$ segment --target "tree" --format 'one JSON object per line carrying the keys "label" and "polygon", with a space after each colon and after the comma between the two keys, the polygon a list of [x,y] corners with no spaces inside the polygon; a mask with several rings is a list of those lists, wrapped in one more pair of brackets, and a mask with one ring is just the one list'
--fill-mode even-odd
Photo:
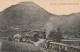
{"label": "tree", "polygon": [[51,31],[49,35],[49,39],[59,42],[61,41],[62,37],[60,27],[57,28],[57,32],[55,31]]}
{"label": "tree", "polygon": [[56,40],[58,42],[60,42],[62,38],[60,27],[57,28]]}
{"label": "tree", "polygon": [[36,34],[33,36],[34,40],[32,41],[37,42],[38,40],[38,34]]}

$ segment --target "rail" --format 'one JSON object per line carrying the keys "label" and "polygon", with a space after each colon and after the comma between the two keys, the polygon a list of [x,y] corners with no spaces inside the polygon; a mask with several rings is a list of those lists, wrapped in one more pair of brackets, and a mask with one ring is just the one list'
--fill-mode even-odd
{"label": "rail", "polygon": [[[80,50],[80,46],[77,46],[65,44],[56,42],[50,42],[51,48],[52,50],[56,45],[58,49],[58,52],[62,52],[62,50],[64,50],[70,52],[72,51],[73,52],[72,49],[75,50],[77,51],[75,52],[79,52]],[[71,49],[71,50],[70,51],[70,49]]]}

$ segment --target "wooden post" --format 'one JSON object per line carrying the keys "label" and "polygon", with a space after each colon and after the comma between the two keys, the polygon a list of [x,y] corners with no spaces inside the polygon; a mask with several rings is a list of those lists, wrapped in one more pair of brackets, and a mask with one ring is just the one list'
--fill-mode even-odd
{"label": "wooden post", "polygon": [[59,44],[59,52],[61,52],[61,48]]}
{"label": "wooden post", "polygon": [[53,51],[54,46],[53,42],[52,44],[52,48],[51,48]]}
{"label": "wooden post", "polygon": [[55,43],[53,48],[55,49]]}

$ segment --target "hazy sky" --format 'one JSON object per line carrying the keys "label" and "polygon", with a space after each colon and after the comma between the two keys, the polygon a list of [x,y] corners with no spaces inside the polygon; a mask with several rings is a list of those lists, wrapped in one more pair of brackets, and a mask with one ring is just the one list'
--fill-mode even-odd
{"label": "hazy sky", "polygon": [[[59,15],[68,14],[79,12],[80,12],[80,0],[0,0],[0,11],[2,11],[6,8],[12,6],[10,5],[14,5],[20,2],[27,1],[33,1],[34,2],[43,8],[51,13]],[[76,5],[76,3],[77,3],[77,4]],[[55,5],[54,6],[54,4],[55,4]],[[67,5],[64,5],[65,4]]]}

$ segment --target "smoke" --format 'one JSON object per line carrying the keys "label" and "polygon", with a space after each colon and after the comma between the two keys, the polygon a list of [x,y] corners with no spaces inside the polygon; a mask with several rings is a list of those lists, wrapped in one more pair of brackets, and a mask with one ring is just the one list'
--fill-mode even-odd
{"label": "smoke", "polygon": [[51,30],[52,32],[53,28],[53,21],[51,17],[50,18],[46,25],[46,38],[48,38],[48,36],[50,33]]}
{"label": "smoke", "polygon": [[46,37],[47,39],[51,31],[57,31],[57,28],[62,26],[65,22],[67,20],[64,20],[64,18],[58,16],[52,17],[54,16],[50,17],[50,18],[46,25]]}

